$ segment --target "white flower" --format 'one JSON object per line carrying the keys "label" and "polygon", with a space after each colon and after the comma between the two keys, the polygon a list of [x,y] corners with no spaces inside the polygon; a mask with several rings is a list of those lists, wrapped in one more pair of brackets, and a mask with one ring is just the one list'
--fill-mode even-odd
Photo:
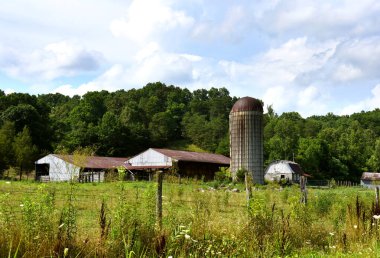
{"label": "white flower", "polygon": [[11,184],[11,182],[9,181],[4,182],[7,184]]}
{"label": "white flower", "polygon": [[191,238],[190,235],[186,234],[185,235],[185,239],[190,239]]}
{"label": "white flower", "polygon": [[356,230],[358,226],[356,225],[353,226]]}
{"label": "white flower", "polygon": [[20,207],[23,207],[24,205],[25,204],[20,204]]}
{"label": "white flower", "polygon": [[380,219],[380,215],[373,215],[373,218],[377,220]]}
{"label": "white flower", "polygon": [[334,232],[330,232],[330,234],[329,232],[330,236],[334,236]]}

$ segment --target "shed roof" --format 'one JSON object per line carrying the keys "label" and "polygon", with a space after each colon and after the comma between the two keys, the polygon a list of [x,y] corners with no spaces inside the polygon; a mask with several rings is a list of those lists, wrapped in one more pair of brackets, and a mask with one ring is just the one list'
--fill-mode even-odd
{"label": "shed roof", "polygon": [[76,159],[74,155],[68,155],[52,154],[55,156],[65,161],[83,168],[102,169],[107,169],[114,168],[119,166],[123,166],[123,163],[129,158],[116,157],[112,157],[90,156],[82,156],[84,157],[78,156]]}
{"label": "shed roof", "polygon": [[362,180],[380,180],[380,173],[376,172],[363,172],[361,179]]}
{"label": "shed roof", "polygon": [[205,163],[221,164],[225,165],[229,165],[230,163],[230,158],[227,157],[223,155],[218,154],[208,153],[194,152],[177,150],[163,149],[151,148],[154,150],[162,154],[172,158],[178,161],[198,162]]}
{"label": "shed roof", "polygon": [[295,162],[286,160],[277,160],[273,162],[268,166],[274,165],[275,164],[284,163],[288,164],[290,168],[291,168],[293,172],[297,174],[307,176],[311,176],[304,172],[299,164]]}

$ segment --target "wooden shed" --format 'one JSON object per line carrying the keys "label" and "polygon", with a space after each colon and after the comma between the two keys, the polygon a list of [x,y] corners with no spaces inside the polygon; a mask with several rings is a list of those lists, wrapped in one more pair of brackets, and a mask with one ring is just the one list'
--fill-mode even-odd
{"label": "wooden shed", "polygon": [[35,162],[36,180],[41,181],[67,181],[75,179],[81,182],[103,182],[106,170],[115,169],[120,166],[123,166],[124,162],[129,158],[102,157],[96,156],[79,156],[67,155],[49,154]]}
{"label": "wooden shed", "polygon": [[377,187],[375,186],[380,186],[380,173],[376,172],[364,172],[362,175],[360,184],[364,187],[373,188]]}
{"label": "wooden shed", "polygon": [[230,158],[222,155],[209,153],[191,152],[187,151],[164,149],[151,148],[133,157],[125,162],[125,167],[129,170],[137,172],[142,171],[148,172],[160,169],[172,169],[182,177],[192,177],[203,178],[207,180],[213,180],[216,172],[222,167],[230,167]]}
{"label": "wooden shed", "polygon": [[275,181],[286,180],[290,182],[299,182],[300,178],[300,176],[304,175],[305,176],[309,176],[308,174],[304,173],[304,172],[299,164],[295,162],[286,160],[278,160],[273,162],[268,166],[268,167],[265,172],[265,180],[270,181]]}

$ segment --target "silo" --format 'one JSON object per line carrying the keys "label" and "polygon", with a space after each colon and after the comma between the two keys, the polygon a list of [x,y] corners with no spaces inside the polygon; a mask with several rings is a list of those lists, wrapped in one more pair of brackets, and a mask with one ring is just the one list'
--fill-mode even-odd
{"label": "silo", "polygon": [[236,102],[232,108],[229,118],[230,128],[230,150],[231,164],[230,168],[233,176],[235,179],[237,171],[241,170],[245,170],[251,173],[254,183],[263,184],[264,182],[263,155],[263,105],[261,101],[251,97],[243,97]]}

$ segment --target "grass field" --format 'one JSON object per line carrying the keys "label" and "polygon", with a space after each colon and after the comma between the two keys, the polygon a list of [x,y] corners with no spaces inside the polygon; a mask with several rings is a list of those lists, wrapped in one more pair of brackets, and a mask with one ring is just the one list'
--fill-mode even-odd
{"label": "grass field", "polygon": [[[0,181],[0,257],[169,257],[326,257],[375,257],[380,251],[379,243],[380,231],[374,205],[375,191],[360,188],[308,189],[308,205],[300,204],[300,190],[295,186],[282,189],[274,184],[254,189],[253,196],[248,208],[242,185],[222,185],[212,182],[207,184],[199,181],[183,181],[180,185],[175,179],[167,178],[164,183],[163,200],[163,228],[159,231],[156,226],[155,209],[156,184],[152,182],[117,182],[93,184],[42,183]],[[241,192],[232,192],[232,188],[237,188]]]}

